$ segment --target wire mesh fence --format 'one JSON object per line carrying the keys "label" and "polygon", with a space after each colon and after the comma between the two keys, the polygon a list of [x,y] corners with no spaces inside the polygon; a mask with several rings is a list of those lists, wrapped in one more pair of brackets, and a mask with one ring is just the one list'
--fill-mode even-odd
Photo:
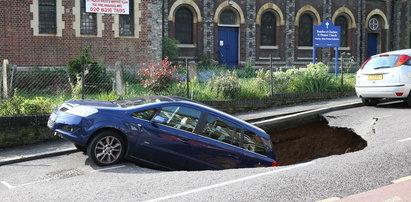
{"label": "wire mesh fence", "polygon": [[[347,91],[352,91],[355,80],[354,74],[349,74],[344,77],[345,82],[340,82],[343,78],[333,78],[333,74],[328,72],[328,67],[324,65],[309,65],[304,69],[261,68],[257,70],[250,67],[242,68],[234,68],[218,67],[213,69],[199,68],[194,64],[183,64],[174,69],[168,69],[154,70],[143,77],[140,70],[145,68],[140,66],[121,66],[121,77],[116,76],[116,67],[105,67],[95,64],[84,64],[84,71],[70,73],[67,68],[24,68],[11,65],[6,77],[2,76],[1,79],[6,78],[5,85],[1,87],[2,91],[7,90],[9,96],[3,94],[3,100],[9,97],[18,96],[29,99],[37,97],[56,98],[60,100],[77,99],[101,99],[106,100],[151,95],[169,95],[186,97],[200,101],[213,100],[244,100],[269,98],[277,94],[312,92]],[[159,77],[152,82],[147,82],[148,77]],[[122,83],[123,89],[119,90],[117,83]],[[175,74],[170,74],[170,71],[175,71]],[[174,80],[167,77],[176,77]],[[162,87],[158,91],[158,85]],[[157,85],[155,90],[153,84]]]}

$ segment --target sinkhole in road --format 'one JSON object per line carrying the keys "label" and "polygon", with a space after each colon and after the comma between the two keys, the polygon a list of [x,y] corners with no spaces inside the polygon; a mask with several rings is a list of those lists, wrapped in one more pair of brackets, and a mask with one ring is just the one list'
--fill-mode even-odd
{"label": "sinkhole in road", "polygon": [[266,129],[267,132],[271,137],[278,164],[281,165],[288,165],[307,161],[322,157],[358,151],[363,149],[367,146],[367,142],[350,129],[344,128],[330,127],[327,120],[323,117],[319,117],[318,120],[293,128],[282,130],[277,130],[274,128],[270,128]]}

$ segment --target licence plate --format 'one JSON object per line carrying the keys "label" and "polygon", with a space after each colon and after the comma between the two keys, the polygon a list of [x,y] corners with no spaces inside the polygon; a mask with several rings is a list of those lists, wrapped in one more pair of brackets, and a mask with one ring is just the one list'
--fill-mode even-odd
{"label": "licence plate", "polygon": [[383,75],[368,75],[368,80],[382,80],[383,79]]}

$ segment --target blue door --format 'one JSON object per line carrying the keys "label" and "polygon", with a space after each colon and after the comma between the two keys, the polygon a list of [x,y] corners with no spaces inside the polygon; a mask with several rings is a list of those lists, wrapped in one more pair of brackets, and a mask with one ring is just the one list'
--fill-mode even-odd
{"label": "blue door", "polygon": [[368,35],[367,46],[367,58],[368,58],[376,54],[377,54],[378,46],[378,34],[373,33],[369,33]]}
{"label": "blue door", "polygon": [[224,27],[219,27],[218,44],[218,48],[219,60],[220,64],[225,64],[229,66],[237,66],[238,64],[238,43],[239,45],[238,38],[238,28]]}

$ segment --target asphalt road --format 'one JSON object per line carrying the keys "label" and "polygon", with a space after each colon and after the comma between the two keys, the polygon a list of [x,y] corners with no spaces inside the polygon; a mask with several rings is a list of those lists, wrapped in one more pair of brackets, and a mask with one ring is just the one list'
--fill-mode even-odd
{"label": "asphalt road", "polygon": [[0,167],[0,201],[107,201],[111,200],[124,201],[276,201],[315,201],[335,197],[343,197],[367,191],[391,184],[393,180],[411,175],[411,111],[402,102],[374,107],[362,107],[332,112],[323,115],[329,120],[331,126],[352,128],[360,136],[367,141],[367,147],[361,151],[322,158],[300,164],[270,168],[238,169],[215,171],[181,171],[171,172],[159,171],[141,167],[133,163],[127,162],[111,167],[96,167],[83,153],[78,153],[8,165]]}

